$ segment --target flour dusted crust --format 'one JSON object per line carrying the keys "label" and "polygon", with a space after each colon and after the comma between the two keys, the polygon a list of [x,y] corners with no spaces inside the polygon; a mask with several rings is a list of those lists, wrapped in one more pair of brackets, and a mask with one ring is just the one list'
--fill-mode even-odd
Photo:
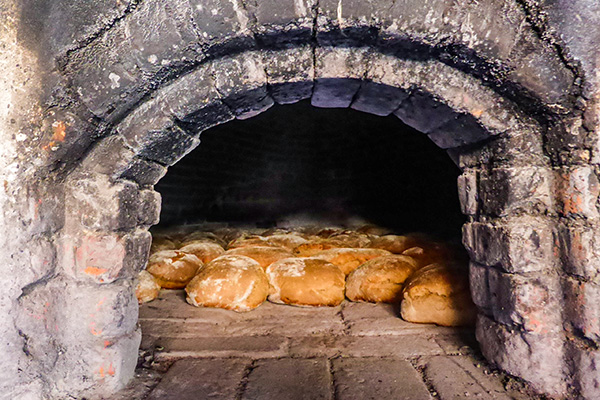
{"label": "flour dusted crust", "polygon": [[420,241],[415,237],[411,235],[386,235],[384,236],[376,237],[372,239],[369,247],[374,248],[386,250],[394,254],[401,254],[408,249],[414,247],[418,245]]}
{"label": "flour dusted crust", "polygon": [[346,282],[346,296],[350,301],[381,302],[390,303],[399,301],[404,282],[418,269],[418,265],[415,260],[410,257],[401,255],[386,255],[367,261],[348,275]]}
{"label": "flour dusted crust", "polygon": [[347,275],[364,263],[372,259],[383,256],[390,255],[391,253],[387,251],[378,249],[354,248],[337,248],[335,249],[331,249],[320,252],[312,256],[314,258],[321,259],[330,262],[339,267],[342,272]]}
{"label": "flour dusted crust", "polygon": [[268,241],[273,244],[284,248],[290,251],[292,251],[299,246],[303,244],[308,243],[308,240],[301,236],[296,234],[288,233],[286,234],[277,234],[271,235],[267,237]]}
{"label": "flour dusted crust", "polygon": [[150,273],[144,270],[138,274],[138,278],[136,287],[135,292],[139,304],[149,302],[157,298],[160,292],[161,287]]}
{"label": "flour dusted crust", "polygon": [[181,247],[183,247],[193,243],[200,242],[209,242],[218,244],[220,247],[224,248],[228,243],[213,233],[204,231],[194,231],[184,236],[181,240]]}
{"label": "flour dusted crust", "polygon": [[293,254],[289,251],[283,248],[278,247],[256,246],[251,246],[247,247],[242,247],[229,250],[224,255],[240,255],[249,257],[258,262],[264,270],[265,269],[274,262],[287,258],[293,257]]}
{"label": "flour dusted crust", "polygon": [[192,254],[188,254],[181,251],[171,250],[163,250],[152,255],[149,260],[146,270],[153,275],[158,283],[162,288],[175,289],[180,289],[184,288],[197,272],[203,265],[202,261]]}
{"label": "flour dusted crust", "polygon": [[338,267],[324,260],[309,258],[289,258],[271,264],[266,271],[271,287],[269,297],[269,301],[276,303],[303,306],[338,306],[344,299],[345,275]]}
{"label": "flour dusted crust", "polygon": [[465,268],[460,268],[439,264],[431,264],[419,270],[406,281],[402,294],[401,311],[402,318],[409,322],[422,323],[432,323],[444,326],[459,326],[474,325],[476,310],[471,298],[469,288],[468,274]]}
{"label": "flour dusted crust", "polygon": [[172,238],[164,236],[153,236],[151,245],[150,254],[153,254],[160,251],[167,250],[176,250],[178,247],[178,243]]}
{"label": "flour dusted crust", "polygon": [[209,263],[190,281],[186,288],[187,302],[195,306],[223,308],[239,312],[245,312],[256,308],[266,300],[269,290],[269,282],[263,269],[256,261],[246,256],[234,255],[223,255]]}
{"label": "flour dusted crust", "polygon": [[270,247],[279,247],[279,246],[269,241],[270,238],[256,235],[251,235],[249,236],[243,236],[236,239],[230,242],[227,247],[228,249],[232,249],[246,247],[253,247],[257,246]]}
{"label": "flour dusted crust", "polygon": [[300,257],[310,257],[315,255],[318,253],[326,250],[342,248],[358,248],[367,247],[370,243],[370,239],[365,235],[361,234],[339,233],[324,239],[322,238],[316,238],[300,245],[294,249],[294,254]]}
{"label": "flour dusted crust", "polygon": [[221,246],[215,242],[204,240],[197,240],[195,241],[190,241],[184,246],[179,249],[179,251],[194,255],[200,259],[204,264],[208,263],[223,254],[225,251],[222,246]]}

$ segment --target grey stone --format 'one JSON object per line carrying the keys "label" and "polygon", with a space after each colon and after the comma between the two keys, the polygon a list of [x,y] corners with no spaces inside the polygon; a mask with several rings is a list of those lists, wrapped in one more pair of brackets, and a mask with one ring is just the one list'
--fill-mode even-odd
{"label": "grey stone", "polygon": [[509,400],[513,397],[508,396],[500,383],[485,375],[480,368],[475,367],[469,358],[457,356],[450,357],[444,356],[437,356],[427,360],[425,371],[426,376],[439,396],[441,400],[459,399],[471,397],[488,400],[494,399],[503,400]]}
{"label": "grey stone", "polygon": [[277,400],[285,398],[295,399],[328,400],[332,398],[331,383],[331,378],[327,359],[298,359],[284,358],[272,360],[260,360],[255,363],[251,372],[248,377],[248,382],[241,398],[255,400]]}
{"label": "grey stone", "polygon": [[456,111],[445,104],[435,99],[429,94],[419,92],[412,95],[400,105],[400,107],[393,113],[406,124],[423,133],[428,133],[433,132],[435,128],[439,127],[456,116]]}
{"label": "grey stone", "polygon": [[353,109],[381,116],[387,116],[397,109],[402,101],[406,99],[409,95],[407,91],[381,84],[370,82],[363,82],[356,96],[356,98],[351,105]]}
{"label": "grey stone", "polygon": [[311,47],[306,46],[304,47],[278,51],[269,51],[265,52],[265,61],[269,93],[274,100],[279,104],[289,104],[311,97],[313,88],[314,66],[314,53]]}
{"label": "grey stone", "polygon": [[473,116],[466,114],[460,114],[430,131],[428,135],[431,140],[440,147],[445,149],[473,144],[487,139],[490,135]]}
{"label": "grey stone", "polygon": [[205,399],[226,400],[235,398],[237,390],[246,370],[251,364],[251,360],[235,359],[191,359],[176,361],[169,369],[160,382],[145,399],[150,400],[166,400],[170,399],[187,400]]}
{"label": "grey stone", "polygon": [[337,358],[332,360],[334,381],[336,389],[336,399],[344,400],[359,399],[392,399],[415,400],[427,400],[432,398],[418,373],[409,362],[401,359],[353,358]]}

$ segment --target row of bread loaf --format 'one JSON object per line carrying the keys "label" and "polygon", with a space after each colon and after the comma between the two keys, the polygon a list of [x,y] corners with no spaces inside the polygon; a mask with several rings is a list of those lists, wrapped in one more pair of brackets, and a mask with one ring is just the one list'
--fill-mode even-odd
{"label": "row of bread loaf", "polygon": [[360,232],[326,229],[314,234],[274,231],[262,235],[242,235],[233,239],[223,248],[223,240],[211,233],[197,232],[177,240],[173,238],[158,238],[153,244],[153,252],[147,270],[140,279],[140,288],[150,288],[152,276],[159,282],[153,288],[153,295],[144,297],[139,295],[141,301],[149,300],[158,293],[158,285],[165,288],[186,288],[188,302],[196,306],[219,307],[242,311],[252,310],[268,298],[272,302],[304,306],[339,305],[345,297],[353,301],[384,302],[401,302],[402,317],[408,321],[437,323],[441,325],[463,325],[471,323],[474,317],[474,307],[471,301],[465,271],[456,271],[461,263],[452,262],[456,257],[448,248],[415,235],[404,236],[390,235],[379,236]]}

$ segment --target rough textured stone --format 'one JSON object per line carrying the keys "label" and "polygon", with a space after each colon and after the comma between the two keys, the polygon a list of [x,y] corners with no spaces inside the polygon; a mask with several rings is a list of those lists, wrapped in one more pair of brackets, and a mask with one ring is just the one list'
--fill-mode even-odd
{"label": "rough textured stone", "polygon": [[479,197],[477,191],[477,179],[478,177],[477,170],[464,170],[461,176],[460,175],[457,182],[458,186],[458,192],[461,205],[461,211],[466,215],[475,215],[478,210]]}
{"label": "rough textured stone", "polygon": [[[282,359],[257,361],[248,377],[248,382],[241,399],[272,400],[287,398],[302,398],[318,400],[327,400],[331,398],[331,378],[327,359],[316,359],[312,360],[284,358]],[[277,376],[278,380],[273,380],[273,376]]]}
{"label": "rough textured stone", "polygon": [[565,266],[568,273],[590,280],[598,281],[600,271],[596,261],[600,258],[600,229],[594,225],[590,226],[577,224],[573,225],[561,225],[559,228],[559,235],[562,251],[567,261]]}
{"label": "rough textured stone", "polygon": [[266,74],[267,74],[269,94],[279,104],[289,104],[311,97],[313,88],[314,66],[314,50],[310,47],[306,46],[282,51],[269,51],[265,53]]}
{"label": "rough textured stone", "polygon": [[421,92],[412,94],[406,101],[405,100],[395,112],[395,115],[408,125],[426,134],[431,132],[451,120],[456,116],[456,111],[440,101],[435,99],[431,95]]}
{"label": "rough textured stone", "polygon": [[332,360],[336,399],[344,400],[376,398],[386,399],[425,400],[432,399],[420,376],[410,363],[402,359],[352,358],[337,358]]}
{"label": "rough textured stone", "polygon": [[118,233],[110,232],[106,233],[85,231],[81,232],[76,236],[66,234],[61,237],[59,241],[60,266],[64,272],[77,280],[93,283],[110,283],[118,279],[135,277],[139,271],[145,267],[150,249],[151,241],[151,234],[144,230],[139,229],[130,233]]}
{"label": "rough textured stone", "polygon": [[517,330],[512,330],[485,317],[480,315],[477,324],[477,339],[481,345],[482,352],[489,361],[511,374],[521,377],[531,383],[535,389],[544,391],[553,395],[560,396],[566,394],[566,388],[564,379],[565,373],[563,342],[559,334],[541,335],[521,332]]}
{"label": "rough textured stone", "polygon": [[311,104],[317,107],[332,108],[345,108],[350,106],[355,95],[360,87],[361,81],[367,70],[370,53],[367,48],[318,48],[315,52],[315,84]]}
{"label": "rough textured stone", "polygon": [[555,190],[559,212],[567,216],[574,215],[578,215],[589,218],[599,218],[597,199],[600,192],[600,186],[594,170],[591,166],[579,166],[577,167],[566,167],[559,170],[555,179]]}
{"label": "rough textured stone", "polygon": [[509,400],[513,398],[506,394],[504,389],[500,383],[485,375],[482,370],[475,367],[467,357],[452,357],[438,356],[427,359],[425,370],[425,374],[431,383],[441,400],[472,397],[489,400],[495,399],[500,400]]}
{"label": "rough textured stone", "polygon": [[482,203],[482,210],[487,213],[500,216],[509,215],[521,211],[532,213],[544,212],[552,207],[552,172],[546,168],[526,167],[520,168],[495,168],[488,172],[481,171],[478,190]]}
{"label": "rough textured stone", "polygon": [[566,315],[566,320],[578,331],[584,336],[596,342],[600,342],[600,311],[597,306],[600,302],[600,285],[592,283],[579,281],[571,278],[567,278],[564,283],[565,301]]}
{"label": "rough textured stone", "polygon": [[192,359],[177,361],[172,365],[157,387],[153,389],[146,399],[151,400],[177,399],[182,400],[208,399],[225,400],[235,398],[238,386],[241,381],[246,370],[251,365],[251,360],[229,359]]}
{"label": "rough textured stone", "polygon": [[260,0],[246,5],[250,14],[252,15],[256,22],[253,28],[257,41],[264,46],[271,47],[290,47],[296,44],[304,44],[310,42],[313,32],[313,28],[316,9],[316,0],[302,0],[298,1],[286,0]]}
{"label": "rough textured stone", "polygon": [[463,242],[473,261],[486,265],[499,267],[510,273],[526,273],[536,271],[553,270],[556,265],[556,256],[559,252],[554,225],[551,220],[539,217],[522,216],[518,217],[498,220],[492,223],[484,223],[476,222],[468,223],[463,226]]}

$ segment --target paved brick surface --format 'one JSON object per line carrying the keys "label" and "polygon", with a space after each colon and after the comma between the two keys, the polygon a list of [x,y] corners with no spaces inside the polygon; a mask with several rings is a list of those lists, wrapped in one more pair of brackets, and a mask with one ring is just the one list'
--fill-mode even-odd
{"label": "paved brick surface", "polygon": [[451,357],[437,356],[429,359],[426,364],[425,370],[425,374],[435,389],[441,400],[456,400],[466,398],[475,398],[485,400],[509,400],[512,398],[506,394],[504,388],[498,380],[485,374],[481,366],[477,367],[471,358],[460,356]]}
{"label": "paved brick surface", "polygon": [[398,310],[393,305],[344,302],[340,307],[306,308],[277,305],[266,302],[253,312],[241,313],[218,309],[192,307],[186,303],[183,291],[163,291],[158,299],[140,307],[140,322],[143,333],[143,363],[155,370],[138,369],[137,379],[114,400],[253,399],[325,399],[330,400],[401,399],[406,400],[437,399],[441,400],[470,398],[499,400],[536,398],[511,381],[511,390],[505,390],[502,381],[505,377],[489,369],[481,360],[473,329],[440,327],[433,325],[407,323],[398,317]]}
{"label": "paved brick surface", "polygon": [[228,359],[188,359],[175,362],[158,385],[146,399],[151,400],[195,400],[199,399],[224,400],[234,399],[239,385],[247,368],[251,365],[252,360]]}
{"label": "paved brick surface", "polygon": [[343,400],[395,399],[412,400],[426,400],[431,399],[431,395],[416,369],[407,361],[399,359],[363,358],[337,358],[332,360],[336,399]]}
{"label": "paved brick surface", "polygon": [[333,400],[333,394],[331,388],[331,378],[329,365],[327,359],[296,359],[286,358],[275,360],[258,360],[249,376],[242,400],[275,400],[292,399],[315,400]]}

